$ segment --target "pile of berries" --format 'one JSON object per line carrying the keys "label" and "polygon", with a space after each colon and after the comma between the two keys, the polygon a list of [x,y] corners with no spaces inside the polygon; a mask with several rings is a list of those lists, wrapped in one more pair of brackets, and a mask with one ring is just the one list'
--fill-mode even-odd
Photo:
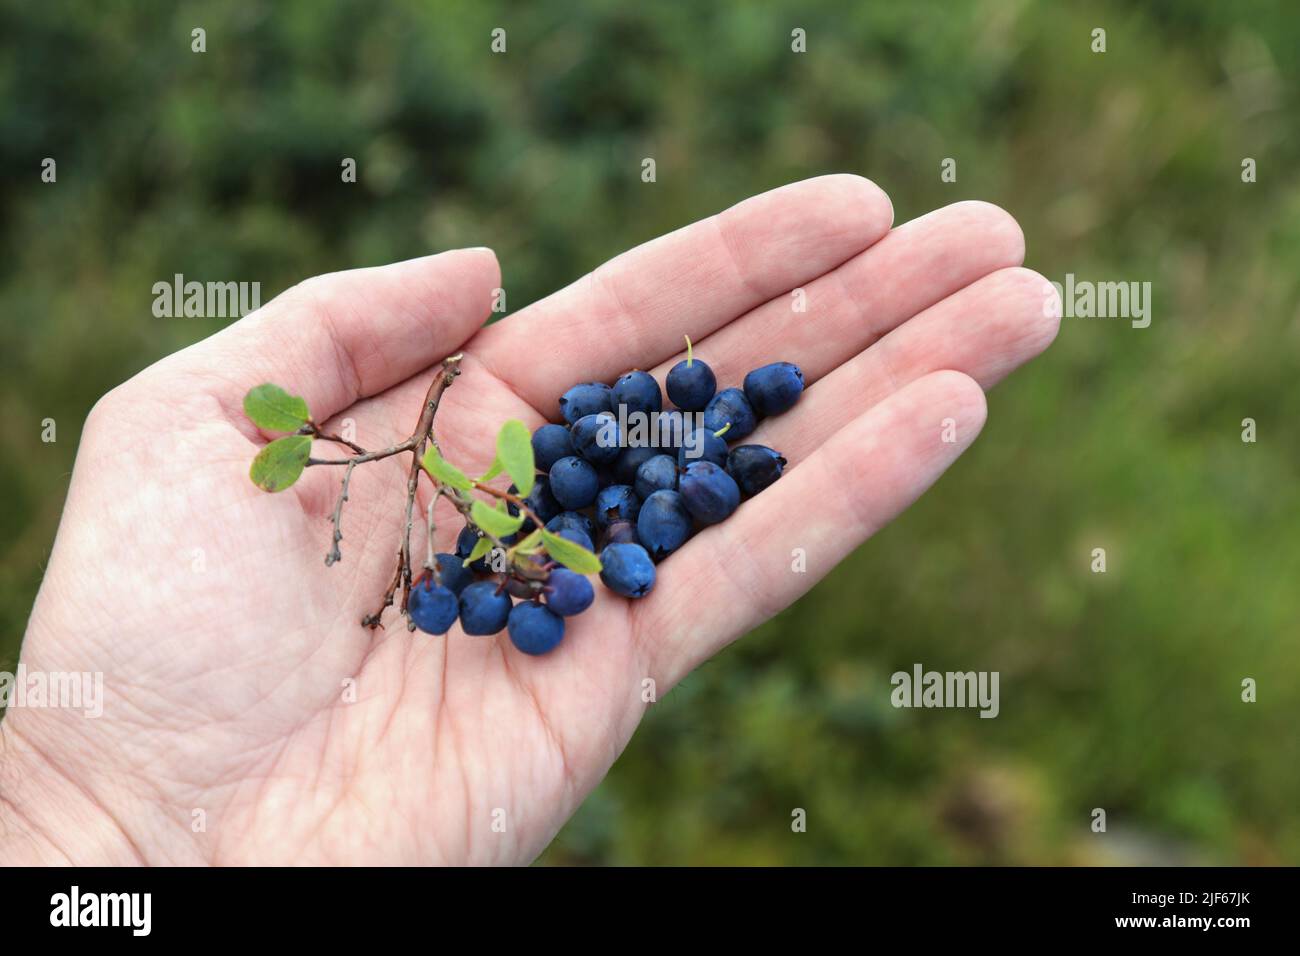
{"label": "pile of berries", "polygon": [[[493,563],[472,521],[460,534],[455,554],[437,554],[437,571],[415,581],[407,604],[411,622],[427,633],[444,634],[459,617],[466,635],[492,635],[506,628],[514,645],[525,654],[544,654],[562,641],[566,618],[584,612],[594,601],[593,583],[556,549],[555,536],[599,555],[599,577],[607,588],[628,598],[642,598],[654,588],[657,564],[683,545],[696,530],[726,520],[741,503],[779,479],[786,462],[779,452],[759,444],[740,444],[763,418],[788,411],[798,400],[805,386],[799,367],[782,361],[748,372],[741,387],[718,391],[715,375],[706,363],[694,357],[688,338],[686,359],[673,366],[666,378],[667,397],[675,407],[666,411],[659,383],[646,371],[630,371],[611,385],[586,383],[573,386],[558,400],[565,424],[543,424],[530,437],[537,478],[522,503],[550,532],[551,547],[512,555],[507,566]],[[516,533],[500,539],[505,546],[525,542],[536,529],[530,516]]]}

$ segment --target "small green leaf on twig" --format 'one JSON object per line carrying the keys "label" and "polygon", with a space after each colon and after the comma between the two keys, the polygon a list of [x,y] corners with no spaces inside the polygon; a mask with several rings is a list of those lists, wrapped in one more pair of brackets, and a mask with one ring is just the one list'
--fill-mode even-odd
{"label": "small green leaf on twig", "polygon": [[601,572],[602,564],[596,555],[574,542],[553,533],[543,530],[542,539],[551,558],[578,574],[591,574]]}
{"label": "small green leaf on twig", "polygon": [[493,508],[481,501],[475,500],[471,508],[471,519],[479,527],[495,537],[500,538],[513,534],[522,526],[524,519],[523,515],[511,516],[507,512]]}
{"label": "small green leaf on twig", "polygon": [[462,471],[441,456],[437,448],[431,445],[426,451],[422,463],[424,468],[434,479],[455,488],[468,491],[472,489],[473,483]]}
{"label": "small green leaf on twig", "polygon": [[500,474],[503,470],[503,466],[499,458],[493,460],[493,462],[488,471],[474,480],[478,483],[483,483],[488,481]]}
{"label": "small green leaf on twig", "polygon": [[525,556],[533,554],[541,550],[542,544],[541,533],[541,529],[534,529],[530,534],[517,544],[513,548],[514,553]]}
{"label": "small green leaf on twig", "polygon": [[463,561],[463,565],[467,567],[474,562],[488,554],[493,549],[493,544],[491,540],[484,536],[480,536],[470,553]]}
{"label": "small green leaf on twig", "polygon": [[270,442],[256,456],[250,468],[250,479],[266,492],[278,492],[293,485],[301,474],[309,458],[312,442],[311,436],[284,437]]}
{"label": "small green leaf on twig", "polygon": [[503,424],[497,436],[497,458],[513,481],[520,496],[525,497],[532,492],[535,480],[535,467],[531,436],[527,428],[521,421],[512,419]]}
{"label": "small green leaf on twig", "polygon": [[310,418],[308,406],[303,398],[291,395],[277,385],[267,383],[257,386],[249,391],[244,398],[243,405],[247,417],[262,430],[277,432],[294,432],[301,428]]}

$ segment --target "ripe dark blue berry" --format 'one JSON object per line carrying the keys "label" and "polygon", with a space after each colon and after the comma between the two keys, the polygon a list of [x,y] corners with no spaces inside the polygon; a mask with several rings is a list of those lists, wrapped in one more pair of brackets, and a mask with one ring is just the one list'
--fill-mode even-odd
{"label": "ripe dark blue berry", "polygon": [[677,485],[677,462],[666,453],[649,458],[638,470],[634,486],[637,494],[643,501],[658,490],[674,490]]}
{"label": "ripe dark blue berry", "polygon": [[695,462],[687,466],[679,481],[680,496],[689,515],[702,524],[713,524],[723,521],[733,513],[739,505],[740,493],[737,483],[724,468],[712,462]]}
{"label": "ripe dark blue berry", "polygon": [[506,626],[512,603],[509,595],[503,591],[498,593],[498,582],[487,580],[473,583],[464,588],[459,597],[459,606],[462,628],[467,635],[486,636],[498,633]]}
{"label": "ripe dark blue berry", "polygon": [[455,550],[455,554],[462,559],[467,558],[477,544],[478,540],[480,536],[476,528],[468,525],[461,530],[458,536]]}
{"label": "ripe dark blue berry", "polygon": [[679,492],[668,490],[661,490],[653,493],[644,501],[637,520],[637,539],[657,563],[683,544],[689,536],[691,529],[691,516]]}
{"label": "ripe dark blue berry", "polygon": [[757,418],[744,392],[736,388],[728,388],[716,394],[710,401],[704,410],[702,422],[704,428],[716,433],[730,425],[722,436],[729,442],[737,441],[751,434],[757,426]]}
{"label": "ripe dark blue berry", "polygon": [[710,367],[705,363],[693,357],[692,348],[688,337],[687,342],[687,358],[673,366],[666,377],[666,390],[671,401],[680,409],[687,411],[702,411],[716,392],[716,378]]}
{"label": "ripe dark blue berry", "polygon": [[602,383],[586,383],[572,386],[559,400],[560,409],[566,421],[571,425],[586,416],[604,411],[608,412],[612,410],[611,391],[610,387]]}
{"label": "ripe dark blue berry", "polygon": [[[524,499],[525,504],[545,523],[560,513],[563,509],[550,490],[549,478],[544,475],[536,476],[533,489]],[[520,529],[524,533],[531,532],[533,525],[529,518]],[[517,515],[520,511],[514,504],[507,504],[510,515]],[[513,483],[509,489],[510,493],[517,494],[518,488]]]}
{"label": "ripe dark blue berry", "polygon": [[738,446],[730,451],[727,457],[726,466],[728,472],[736,482],[742,494],[747,498],[757,494],[777,480],[782,475],[786,460],[778,452],[766,446],[755,444]]}
{"label": "ripe dark blue berry", "polygon": [[682,443],[688,428],[684,413],[675,409],[661,413],[656,419],[654,426],[655,441],[660,452],[664,452],[677,449]]}
{"label": "ripe dark blue berry", "polygon": [[743,391],[756,414],[761,417],[781,414],[795,405],[804,389],[803,375],[799,367],[787,362],[776,362],[753,370],[746,375],[743,382]]}
{"label": "ripe dark blue berry", "polygon": [[559,460],[552,468],[549,474],[551,492],[558,503],[568,510],[576,510],[590,506],[595,500],[599,487],[599,480],[596,471],[590,463],[576,456],[570,456]]}
{"label": "ripe dark blue berry", "polygon": [[594,602],[594,588],[588,578],[564,568],[557,568],[550,573],[545,589],[547,605],[557,614],[566,617],[577,615],[586,610]]}
{"label": "ripe dark blue berry", "polygon": [[710,461],[720,465],[724,465],[727,454],[727,441],[705,428],[697,428],[688,434],[677,454],[677,465],[684,467],[694,461]]}
{"label": "ripe dark blue berry", "polygon": [[578,454],[587,461],[597,466],[612,465],[623,451],[622,438],[617,419],[607,411],[586,416],[574,423],[572,430],[573,445]]}
{"label": "ripe dark blue berry", "polygon": [[639,543],[635,525],[632,521],[613,521],[600,535],[600,544],[602,549],[612,543]]}
{"label": "ripe dark blue berry", "polygon": [[409,597],[407,609],[411,620],[420,630],[430,634],[439,635],[447,633],[456,620],[459,609],[457,597],[448,587],[435,585],[430,578],[425,577],[413,584]]}
{"label": "ripe dark blue berry", "polygon": [[637,413],[646,414],[658,413],[662,408],[662,394],[658,383],[649,373],[642,371],[632,371],[620,377],[615,383],[611,391],[612,408],[617,415],[620,404],[625,407],[627,416]]}
{"label": "ripe dark blue berry", "polygon": [[508,630],[511,641],[521,652],[532,655],[541,655],[553,650],[563,639],[565,627],[563,618],[548,608],[538,603],[529,601],[517,604],[508,614]]}
{"label": "ripe dark blue berry", "polygon": [[607,546],[599,555],[603,566],[600,576],[603,583],[611,590],[626,597],[635,598],[643,597],[653,589],[656,575],[654,564],[645,548],[638,544],[615,543]]}
{"label": "ripe dark blue berry", "polygon": [[641,507],[641,501],[633,487],[625,485],[612,485],[603,489],[598,493],[595,504],[594,518],[598,529],[602,529],[615,520],[635,521]]}
{"label": "ripe dark blue berry", "polygon": [[470,570],[464,566],[462,557],[452,554],[440,553],[435,556],[441,585],[458,595],[466,586],[474,581],[474,577]]}
{"label": "ripe dark blue berry", "polygon": [[580,513],[573,511],[565,511],[547,523],[546,530],[558,535],[569,529],[580,531],[590,540],[594,541],[596,537],[596,529],[592,519]]}
{"label": "ripe dark blue berry", "polygon": [[648,459],[661,453],[662,449],[649,445],[641,445],[624,449],[612,469],[612,473],[615,483],[626,485],[634,485],[638,468]]}
{"label": "ripe dark blue berry", "polygon": [[548,472],[555,462],[562,458],[575,454],[569,429],[557,424],[549,423],[541,426],[532,434],[532,444],[534,455],[535,467],[542,472]]}
{"label": "ripe dark blue berry", "polygon": [[586,550],[594,552],[594,546],[592,538],[583,530],[576,527],[565,527],[555,533],[560,537],[578,544]]}

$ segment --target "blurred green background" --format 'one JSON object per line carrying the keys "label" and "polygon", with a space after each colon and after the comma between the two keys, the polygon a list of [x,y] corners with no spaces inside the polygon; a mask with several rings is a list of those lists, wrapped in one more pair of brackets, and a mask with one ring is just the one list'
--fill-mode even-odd
{"label": "blurred green background", "polygon": [[[1028,265],[1051,277],[1153,282],[1153,324],[1066,318],[1053,350],[993,393],[986,432],[937,489],[789,610],[723,654],[654,707],[626,754],[542,859],[558,863],[1300,863],[1300,585],[1300,382],[1299,12],[1292,3],[1098,3],[1085,12],[1049,2],[671,4],[450,2],[0,3],[0,423],[1,668],[12,669],[62,505],[82,419],[102,392],[224,323],[152,317],[152,283],[171,277],[262,282],[263,300],[309,275],[475,244],[498,250],[513,310],[560,287],[619,251],[784,182],[833,171],[861,172],[887,189],[900,222],[961,198],[1005,205],[1028,235]],[[1000,670],[1001,716],[891,708],[889,674],[918,662],[938,670]],[[341,158],[357,158],[359,183],[340,183]],[[1108,810],[1108,834],[1089,832],[1091,808]],[[45,156],[58,159],[57,186],[38,179]],[[1108,573],[1090,573],[1092,548],[1108,549]],[[1240,702],[1241,678],[1259,681],[1258,703]],[[657,158],[658,183],[640,182],[642,157]],[[508,53],[488,51],[493,27],[507,29]],[[40,442],[42,418],[58,421],[58,443]],[[940,181],[943,158],[958,159],[958,183]],[[1258,160],[1258,183],[1241,182],[1242,158]],[[192,28],[207,29],[207,53],[190,52]],[[793,28],[807,30],[808,53],[790,52]],[[791,833],[793,808],[808,811],[808,833]],[[1258,421],[1258,443],[1240,441],[1245,417]],[[1091,52],[1093,28],[1107,30],[1107,53]]]}

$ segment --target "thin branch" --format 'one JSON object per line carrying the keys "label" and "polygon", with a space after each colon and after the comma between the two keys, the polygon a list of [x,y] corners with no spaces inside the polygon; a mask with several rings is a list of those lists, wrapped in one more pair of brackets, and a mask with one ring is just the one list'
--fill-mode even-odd
{"label": "thin branch", "polygon": [[298,433],[306,434],[319,439],[332,442],[346,446],[358,456],[363,456],[368,454],[367,450],[353,442],[338,435],[323,432],[315,422],[309,420]]}
{"label": "thin branch", "polygon": [[343,504],[348,500],[350,481],[357,461],[349,461],[342,482],[341,490],[333,512],[333,524],[332,547],[325,559],[325,565],[330,566],[341,560],[341,552],[338,544],[342,540],[341,525],[341,517]]}
{"label": "thin branch", "polygon": [[[387,457],[405,451],[412,451],[412,461],[408,471],[407,494],[402,539],[398,550],[396,567],[379,608],[362,619],[362,625],[372,629],[381,625],[383,611],[393,605],[398,588],[402,588],[401,611],[407,613],[411,580],[410,553],[410,535],[422,456],[426,443],[431,442],[437,447],[432,431],[433,422],[443,394],[459,374],[463,353],[443,359],[440,373],[431,384],[425,398],[420,418],[412,434],[403,442],[380,451],[357,456],[354,460],[356,464]],[[345,461],[319,461],[318,464],[345,464]]]}

